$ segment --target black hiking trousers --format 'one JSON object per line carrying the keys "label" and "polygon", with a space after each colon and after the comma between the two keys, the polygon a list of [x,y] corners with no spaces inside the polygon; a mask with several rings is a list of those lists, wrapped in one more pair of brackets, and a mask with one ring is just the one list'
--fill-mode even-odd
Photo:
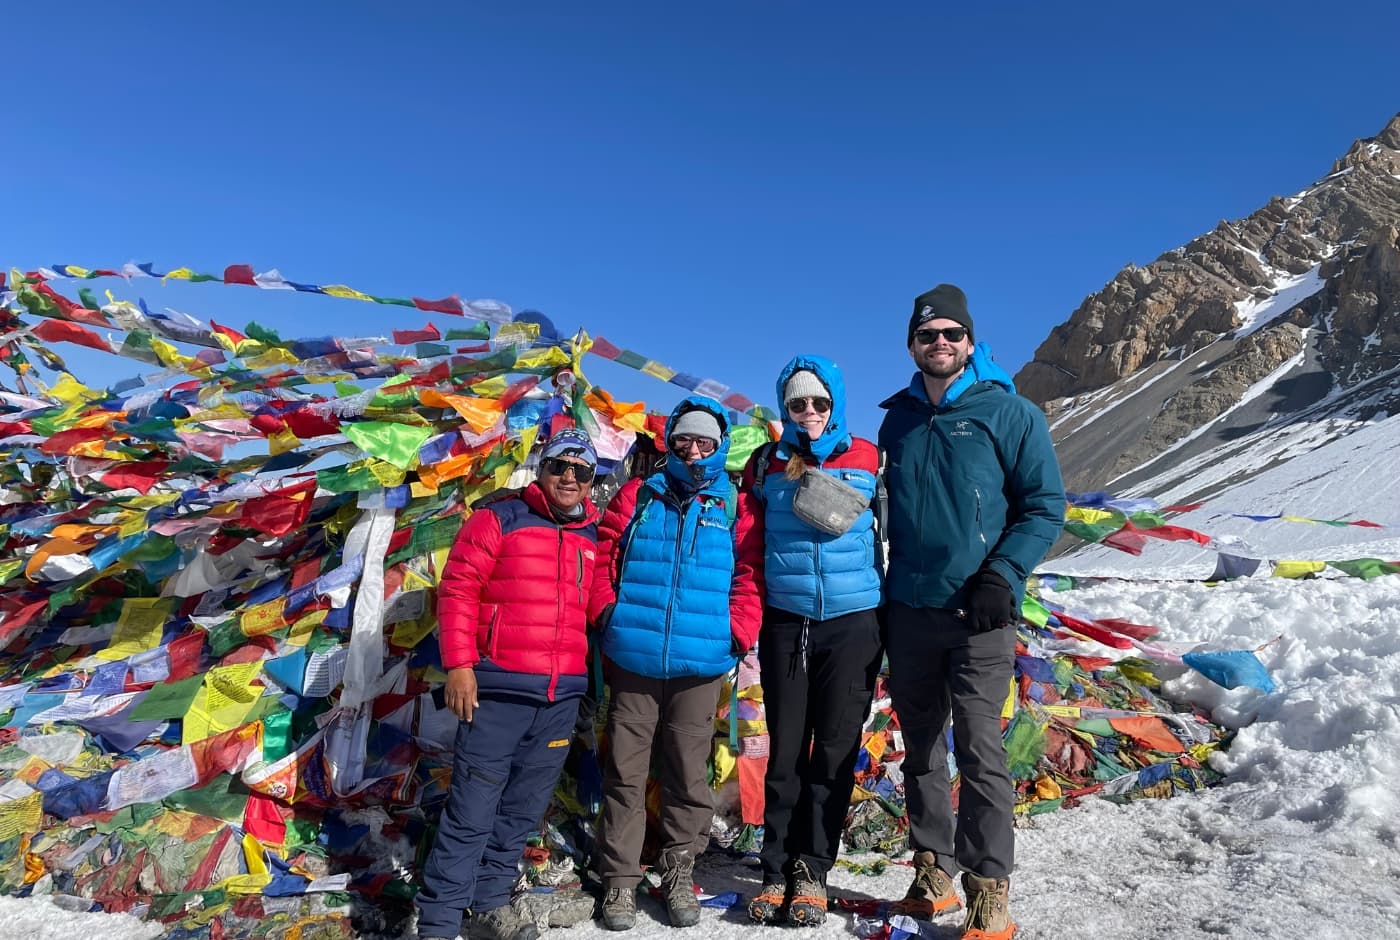
{"label": "black hiking trousers", "polygon": [[[938,865],[951,875],[961,869],[984,878],[1008,878],[1014,863],[1013,811],[1015,796],[1003,742],[1001,715],[1012,680],[1016,633],[1010,625],[976,634],[951,610],[889,604],[888,643],[891,700],[902,731],[906,753],[902,766],[912,849],[934,851]],[[961,779],[956,817],[952,808],[946,731],[951,719],[953,749]]]}
{"label": "black hiking trousers", "polygon": [[767,606],[758,642],[758,655],[770,749],[764,788],[764,837],[760,857],[766,881],[781,883],[794,861],[801,859],[816,873],[827,873],[835,862],[854,784],[854,767],[883,654],[880,627],[874,609],[816,622]]}

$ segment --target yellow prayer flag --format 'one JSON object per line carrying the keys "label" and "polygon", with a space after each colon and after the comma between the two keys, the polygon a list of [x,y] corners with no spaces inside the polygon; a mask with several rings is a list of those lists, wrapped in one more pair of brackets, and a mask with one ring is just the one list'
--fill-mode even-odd
{"label": "yellow prayer flag", "polygon": [[307,644],[316,627],[325,621],[329,611],[325,609],[319,609],[299,619],[292,625],[287,641],[291,646],[303,647]]}
{"label": "yellow prayer flag", "polygon": [[668,381],[676,375],[676,371],[654,360],[649,360],[641,367],[640,371],[664,381]]}
{"label": "yellow prayer flag", "polygon": [[86,386],[79,382],[70,374],[65,372],[55,384],[49,388],[48,392],[50,397],[54,398],[70,406],[86,401],[95,400],[104,397],[104,393]]}
{"label": "yellow prayer flag", "polygon": [[301,445],[301,441],[290,429],[284,428],[268,436],[269,452],[270,456],[274,456],[294,450]]}
{"label": "yellow prayer flag", "polygon": [[509,386],[506,376],[497,375],[475,383],[470,387],[479,396],[487,398],[499,398]]}
{"label": "yellow prayer flag", "polygon": [[265,635],[276,631],[284,626],[283,611],[286,604],[286,597],[278,597],[247,609],[240,615],[240,629],[248,637]]}
{"label": "yellow prayer flag", "polygon": [[118,619],[110,646],[94,654],[97,658],[109,661],[122,660],[139,653],[154,649],[159,645],[169,612],[168,602],[160,598],[132,598],[125,601]]}
{"label": "yellow prayer flag", "polygon": [[43,808],[43,794],[38,791],[27,796],[0,804],[0,843],[24,835],[32,835],[38,831],[42,822]]}
{"label": "yellow prayer flag", "polygon": [[1314,573],[1324,571],[1327,563],[1320,561],[1279,561],[1272,571],[1272,576],[1292,579],[1301,578]]}
{"label": "yellow prayer flag", "polygon": [[558,368],[571,365],[571,358],[559,347],[552,346],[545,349],[531,352],[517,357],[516,370],[531,370],[545,368]]}
{"label": "yellow prayer flag", "polygon": [[192,269],[185,267],[181,267],[168,272],[164,275],[163,280],[175,279],[180,280],[191,280],[195,273]]}
{"label": "yellow prayer flag", "polygon": [[1065,517],[1067,521],[1076,521],[1088,524],[1092,524],[1101,521],[1115,518],[1115,513],[1104,510],[1080,507],[1069,507],[1066,512]]}
{"label": "yellow prayer flag", "polygon": [[295,365],[299,363],[298,358],[289,350],[278,347],[267,347],[262,354],[252,358],[244,356],[245,365],[253,369],[269,368],[280,365]]}
{"label": "yellow prayer flag", "polygon": [[373,297],[353,288],[343,285],[326,285],[321,287],[321,291],[325,294],[339,298],[361,300],[359,301],[375,302]]}
{"label": "yellow prayer flag", "polygon": [[714,780],[712,787],[717,790],[726,782],[737,775],[737,757],[729,747],[727,740],[718,739],[714,740],[713,753]]}
{"label": "yellow prayer flag", "polygon": [[262,671],[262,661],[250,662],[212,668],[205,676],[203,682],[182,722],[182,744],[190,744],[243,725],[263,692],[262,687],[250,685]]}

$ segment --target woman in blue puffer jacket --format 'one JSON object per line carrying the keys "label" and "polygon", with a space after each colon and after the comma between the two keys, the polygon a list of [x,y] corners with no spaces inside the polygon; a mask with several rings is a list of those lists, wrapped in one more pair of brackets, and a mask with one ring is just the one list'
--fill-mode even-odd
{"label": "woman in blue puffer jacket", "polygon": [[746,468],[741,490],[760,507],[764,545],[764,609],[758,649],[770,750],[765,786],[764,838],[762,848],[763,886],[748,908],[752,920],[762,923],[820,924],[827,906],[826,875],[835,860],[854,783],[854,765],[884,651],[876,611],[882,602],[883,574],[877,560],[874,512],[868,507],[844,533],[833,535],[806,522],[794,512],[793,501],[804,473],[826,473],[873,501],[879,472],[879,450],[869,441],[851,436],[846,426],[844,382],[834,361],[806,354],[790,360],[776,383],[783,415],[782,440],[757,450]]}
{"label": "woman in blue puffer jacket", "polygon": [[626,484],[610,502],[599,525],[599,556],[592,600],[608,667],[610,702],[598,868],[606,886],[601,922],[609,930],[628,930],[636,924],[635,892],[641,879],[640,858],[644,841],[646,784],[655,738],[659,738],[661,849],[658,864],[668,916],[673,927],[693,926],[701,915],[693,884],[694,862],[707,845],[714,811],[706,774],[722,677],[752,645],[761,622],[761,537],[749,499],[740,498],[724,471],[729,445],[729,422],[722,404],[708,397],[690,396],[674,409],[663,432],[667,456],[661,471]]}

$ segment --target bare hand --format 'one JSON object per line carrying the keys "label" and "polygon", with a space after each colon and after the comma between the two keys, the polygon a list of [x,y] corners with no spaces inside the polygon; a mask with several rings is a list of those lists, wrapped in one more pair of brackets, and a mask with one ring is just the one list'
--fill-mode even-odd
{"label": "bare hand", "polygon": [[459,719],[470,723],[473,719],[475,709],[479,707],[477,684],[473,669],[469,666],[449,670],[445,691],[445,704]]}

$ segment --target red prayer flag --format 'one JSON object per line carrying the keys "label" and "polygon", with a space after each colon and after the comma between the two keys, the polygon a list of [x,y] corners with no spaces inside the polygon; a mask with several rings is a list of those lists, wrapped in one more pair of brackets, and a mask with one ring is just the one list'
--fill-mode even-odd
{"label": "red prayer flag", "polygon": [[32,331],[34,336],[47,342],[69,342],[105,352],[111,352],[112,348],[107,342],[95,333],[76,323],[66,321],[49,319],[37,324]]}
{"label": "red prayer flag", "polygon": [[440,300],[432,300],[414,297],[412,301],[415,307],[421,310],[459,316],[464,316],[464,307],[460,299],[455,294]]}
{"label": "red prayer flag", "polygon": [[317,482],[314,478],[298,484],[278,490],[265,496],[248,500],[243,505],[239,521],[268,535],[280,537],[302,526],[309,515]]}
{"label": "red prayer flag", "polygon": [[610,360],[614,359],[622,353],[623,350],[611,343],[603,337],[599,336],[594,339],[590,352]]}
{"label": "red prayer flag", "polygon": [[247,265],[231,265],[225,268],[223,279],[225,284],[237,284],[251,286],[257,286],[254,278],[255,274],[251,266]]}
{"label": "red prayer flag", "polygon": [[421,342],[430,342],[440,340],[441,334],[435,324],[429,321],[424,328],[417,330],[394,330],[392,334],[395,344],[406,345]]}

